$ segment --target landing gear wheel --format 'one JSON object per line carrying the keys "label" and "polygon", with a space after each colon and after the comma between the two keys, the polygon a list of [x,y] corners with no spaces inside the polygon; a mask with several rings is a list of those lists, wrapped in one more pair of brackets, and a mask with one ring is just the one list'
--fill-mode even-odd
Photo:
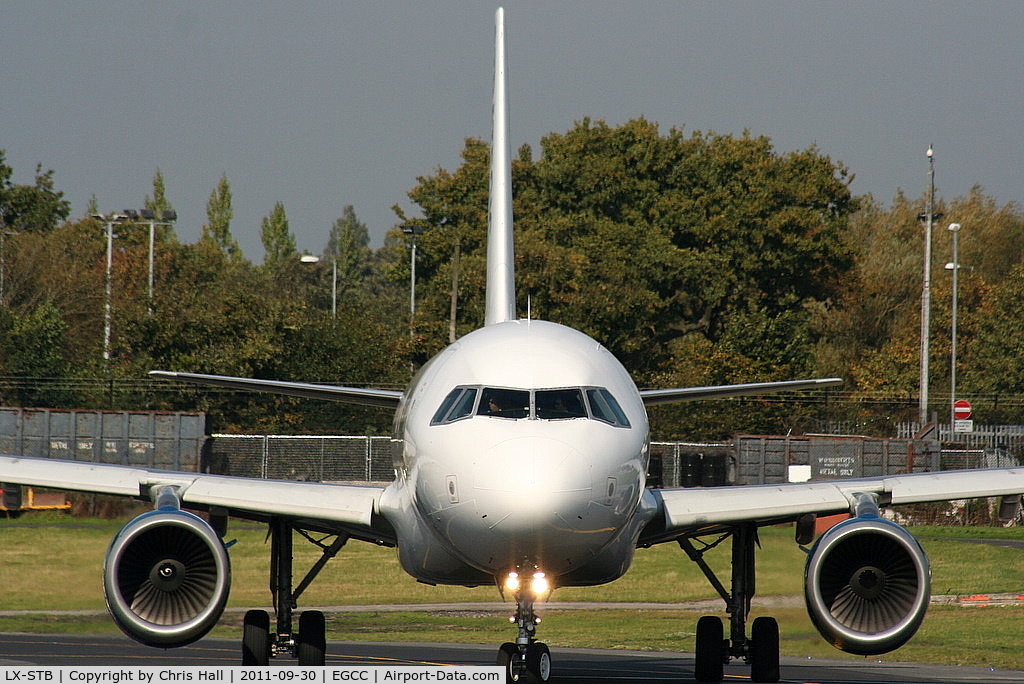
{"label": "landing gear wheel", "polygon": [[511,683],[520,681],[523,672],[518,657],[518,649],[514,643],[506,642],[499,647],[497,658],[497,665],[505,670],[506,676],[506,682]]}
{"label": "landing gear wheel", "polygon": [[723,650],[724,632],[722,620],[717,616],[703,616],[698,621],[696,631],[695,660],[695,678],[697,682],[712,683],[722,682],[724,676]]}
{"label": "landing gear wheel", "polygon": [[325,652],[326,648],[325,629],[325,620],[323,612],[315,610],[301,612],[299,619],[299,630],[297,638],[297,650],[298,662],[300,666],[325,666]]}
{"label": "landing gear wheel", "polygon": [[242,665],[265,666],[269,664],[270,650],[269,621],[269,614],[262,610],[250,610],[244,615],[242,649]]}
{"label": "landing gear wheel", "polygon": [[770,617],[758,617],[753,621],[751,629],[751,681],[756,682],[776,682],[780,681],[779,646],[779,631],[777,621]]}
{"label": "landing gear wheel", "polygon": [[551,673],[551,659],[550,652],[546,644],[538,642],[529,645],[527,652],[526,664],[527,670],[536,682],[544,683],[549,681]]}

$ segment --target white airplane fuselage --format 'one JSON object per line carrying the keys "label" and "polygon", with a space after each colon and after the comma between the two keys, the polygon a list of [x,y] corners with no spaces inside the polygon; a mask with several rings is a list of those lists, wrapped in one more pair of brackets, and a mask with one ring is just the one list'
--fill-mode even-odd
{"label": "white airplane fuselage", "polygon": [[[427,583],[476,585],[492,583],[511,573],[543,571],[555,586],[599,584],[618,578],[629,568],[639,530],[650,519],[643,504],[649,445],[647,415],[636,386],[621,364],[601,344],[573,329],[545,321],[523,320],[494,323],[464,336],[426,364],[414,380],[396,416],[395,482],[384,491],[379,510],[397,530],[400,560],[407,573]],[[486,402],[495,398],[507,405],[501,408]]]}

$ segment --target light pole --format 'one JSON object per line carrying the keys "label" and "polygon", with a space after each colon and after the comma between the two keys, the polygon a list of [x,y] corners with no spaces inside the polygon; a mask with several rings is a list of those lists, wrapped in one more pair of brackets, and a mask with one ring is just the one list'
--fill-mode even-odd
{"label": "light pole", "polygon": [[112,293],[113,225],[115,221],[119,219],[121,215],[111,214],[106,216],[94,214],[94,218],[104,221],[106,228],[106,239],[107,243],[106,254],[105,285],[104,324],[103,357],[105,362],[109,362],[110,356],[112,305]]}
{"label": "light pole", "polygon": [[933,150],[930,146],[926,152],[929,163],[929,194],[927,212],[918,216],[919,220],[925,221],[925,245],[923,275],[923,286],[921,302],[921,344],[920,377],[919,421],[922,428],[928,423],[929,363],[931,266],[932,229],[934,222],[942,216],[934,212],[934,167]]}
{"label": "light pole", "polygon": [[421,226],[407,224],[402,226],[402,231],[411,237],[411,266],[410,289],[410,337],[414,337],[415,300],[416,270],[417,238],[423,231]]}
{"label": "light pole", "polygon": [[153,210],[144,209],[140,211],[125,209],[121,213],[101,214],[94,214],[90,217],[105,223],[107,247],[106,252],[103,356],[105,361],[109,361],[112,329],[112,279],[114,224],[135,223],[141,217],[149,223],[148,314],[153,315],[152,305],[154,290],[154,239],[155,225],[169,226],[178,218],[173,210],[163,210],[162,215],[163,221],[157,221]]}
{"label": "light pole", "polygon": [[946,268],[952,270],[952,297],[951,320],[951,361],[950,376],[951,380],[950,399],[950,425],[952,430],[955,422],[956,384],[957,332],[958,284],[958,272],[960,267],[958,259],[958,234],[961,227],[960,223],[952,223],[947,227],[952,233],[952,262],[946,264]]}
{"label": "light pole", "polygon": [[[154,312],[152,307],[154,295],[154,261],[155,249],[154,242],[155,226],[170,226],[177,218],[175,210],[162,210],[162,221],[158,222],[154,211],[149,209],[142,209],[138,213],[149,225],[148,285],[148,312],[150,316]],[[130,218],[134,218],[135,211],[127,210],[126,211]]]}

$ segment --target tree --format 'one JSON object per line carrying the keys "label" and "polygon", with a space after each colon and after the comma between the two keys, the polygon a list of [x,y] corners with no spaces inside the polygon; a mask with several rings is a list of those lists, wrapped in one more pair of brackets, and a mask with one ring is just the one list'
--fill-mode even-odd
{"label": "tree", "polygon": [[[20,315],[7,311],[0,312],[0,365],[4,375],[41,378],[63,378],[67,371],[67,363],[64,357],[64,336],[68,327],[58,310],[51,302],[46,301],[27,314]],[[18,399],[22,404],[48,403],[56,399],[55,395],[44,389],[25,388],[18,392]]]}
{"label": "tree", "polygon": [[101,225],[92,218],[64,223],[49,233],[27,232],[7,237],[4,243],[4,305],[20,316],[27,317],[40,307],[49,306],[56,308],[68,325],[62,339],[76,368],[88,368],[87,359],[97,357],[101,339],[104,291],[105,241]]}
{"label": "tree", "polygon": [[346,205],[343,210],[343,215],[334,222],[323,256],[328,261],[332,261],[336,267],[337,279],[337,293],[339,298],[356,290],[360,285],[371,254],[369,247],[369,233],[366,225],[358,219],[352,205]]}
{"label": "tree", "polygon": [[[151,198],[147,195],[144,202],[144,207],[148,210],[153,212],[158,222],[166,212],[173,211],[173,207],[166,198],[164,178],[159,168],[157,168],[153,180],[153,197]],[[164,223],[164,225],[156,226],[158,239],[163,240],[176,241],[177,239],[173,225]]]}
{"label": "tree", "polygon": [[13,170],[5,161],[5,150],[0,150],[0,224],[6,229],[14,231],[45,232],[51,231],[70,215],[70,203],[64,199],[63,192],[54,190],[53,170],[42,172],[42,164],[37,164],[34,185],[20,185],[12,182]]}
{"label": "tree", "polygon": [[284,206],[282,202],[277,202],[269,216],[262,218],[261,239],[265,250],[264,265],[270,267],[275,267],[291,257],[295,257],[298,253],[294,236],[290,232]]}
{"label": "tree", "polygon": [[[687,372],[697,360],[682,355],[701,346],[680,342],[695,334],[716,345],[746,329],[771,328],[777,338],[808,340],[806,345],[785,347],[792,356],[782,363],[749,358],[750,345],[732,345],[733,362],[712,367],[702,381],[725,382],[744,378],[756,368],[781,374],[810,364],[809,305],[837,296],[840,278],[852,265],[853,248],[846,236],[846,223],[856,204],[849,191],[849,172],[814,148],[786,154],[775,153],[768,138],[694,133],[688,137],[674,128],[663,136],[656,125],[640,118],[615,128],[585,119],[565,134],[550,134],[542,140],[543,155],[535,162],[527,146],[521,149],[513,167],[519,311],[525,311],[528,299],[535,315],[576,327],[606,344],[641,380],[668,379]],[[476,327],[482,319],[487,196],[488,149],[482,142],[466,142],[460,169],[423,178],[409,196],[422,207],[421,261],[417,273],[424,290],[424,332],[440,336],[449,298],[450,270],[455,243],[461,246],[460,309],[467,324]],[[732,318],[752,316],[759,322],[735,324]]]}
{"label": "tree", "polygon": [[[849,388],[864,398],[905,397],[905,413],[891,411],[901,419],[914,420],[920,380],[920,316],[924,252],[922,223],[919,218],[926,206],[927,196],[911,201],[899,192],[888,209],[867,197],[850,222],[850,234],[856,246],[856,264],[843,279],[839,296],[815,312],[815,324],[822,336],[817,349],[818,366],[827,373],[849,378]],[[1015,328],[1006,324],[1015,274],[1013,269],[1024,260],[1024,217],[1016,204],[999,206],[975,186],[966,197],[936,201],[936,209],[945,216],[933,231],[931,282],[930,396],[940,402],[950,384],[952,272],[942,267],[952,260],[950,223],[962,224],[959,232],[958,333],[958,367],[964,369],[957,391],[1012,394]],[[995,368],[1001,369],[988,379],[983,378]]]}
{"label": "tree", "polygon": [[1024,264],[1018,264],[998,286],[993,287],[987,300],[981,308],[976,341],[965,356],[964,390],[993,395],[1019,395],[1024,387]]}
{"label": "tree", "polygon": [[228,258],[231,263],[239,263],[243,257],[242,252],[237,242],[233,237],[230,230],[230,223],[233,217],[232,196],[229,182],[225,172],[222,176],[207,202],[207,223],[203,225],[201,240],[208,242]]}

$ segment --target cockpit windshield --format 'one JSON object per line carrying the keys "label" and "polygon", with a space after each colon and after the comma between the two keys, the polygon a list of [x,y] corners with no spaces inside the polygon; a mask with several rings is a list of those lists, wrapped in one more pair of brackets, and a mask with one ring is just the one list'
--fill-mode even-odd
{"label": "cockpit windshield", "polygon": [[571,389],[537,390],[535,396],[536,418],[541,419],[554,419],[587,418],[587,412],[583,400],[582,391],[576,387]]}
{"label": "cockpit windshield", "polygon": [[454,389],[446,396],[431,420],[431,425],[444,425],[475,416],[483,416],[508,419],[564,420],[581,419],[592,419],[617,427],[630,427],[630,422],[614,397],[606,388],[592,387],[577,387],[528,390],[524,389],[466,386],[461,386]]}
{"label": "cockpit windshield", "polygon": [[517,419],[530,417],[530,393],[525,390],[520,390],[493,388],[483,388],[482,393],[482,399],[476,414],[496,417]]}

